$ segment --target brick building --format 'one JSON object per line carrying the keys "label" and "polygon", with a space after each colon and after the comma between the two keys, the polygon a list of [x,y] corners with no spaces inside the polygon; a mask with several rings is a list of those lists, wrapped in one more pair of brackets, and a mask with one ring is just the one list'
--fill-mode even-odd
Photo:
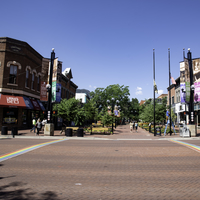
{"label": "brick building", "polygon": [[[32,48],[28,43],[14,39],[6,37],[1,37],[0,40],[0,128],[3,126],[7,126],[9,130],[12,127],[25,128],[29,128],[33,125],[31,125],[33,117],[39,118],[44,118],[44,113],[46,102],[41,102],[40,99],[41,82],[47,82],[48,76],[49,63],[50,59],[49,58],[45,58]],[[62,97],[65,98],[75,97],[75,92],[77,87],[70,79],[73,77],[62,76]],[[65,96],[64,89],[67,89],[69,96]]]}

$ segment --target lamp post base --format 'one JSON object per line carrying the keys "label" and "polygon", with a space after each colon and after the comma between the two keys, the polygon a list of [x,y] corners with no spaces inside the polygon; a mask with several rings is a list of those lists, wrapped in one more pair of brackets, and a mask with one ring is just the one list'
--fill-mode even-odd
{"label": "lamp post base", "polygon": [[54,124],[52,123],[47,123],[46,125],[45,123],[44,131],[44,135],[47,136],[53,136],[54,134]]}
{"label": "lamp post base", "polygon": [[192,137],[196,137],[197,132],[197,128],[195,124],[190,124],[186,126],[189,128],[190,132],[190,136]]}

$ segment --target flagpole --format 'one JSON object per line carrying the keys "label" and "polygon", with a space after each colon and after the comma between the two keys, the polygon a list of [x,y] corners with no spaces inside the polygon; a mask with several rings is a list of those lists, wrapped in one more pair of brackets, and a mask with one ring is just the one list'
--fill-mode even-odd
{"label": "flagpole", "polygon": [[154,82],[153,87],[154,89],[153,88],[154,92],[154,136],[156,136],[155,123],[155,49],[153,49],[153,76]]}
{"label": "flagpole", "polygon": [[170,117],[170,137],[172,135],[171,126],[171,91],[170,84],[171,86],[170,81],[171,77],[170,66],[170,48],[168,48],[168,55],[169,69],[169,103]]}

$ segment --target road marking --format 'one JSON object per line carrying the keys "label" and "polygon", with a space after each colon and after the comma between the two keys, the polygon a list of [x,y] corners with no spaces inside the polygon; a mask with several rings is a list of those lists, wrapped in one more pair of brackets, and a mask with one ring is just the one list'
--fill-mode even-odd
{"label": "road marking", "polygon": [[195,145],[180,141],[174,140],[168,140],[182,145],[183,145],[198,152],[200,153],[200,146]]}
{"label": "road marking", "polygon": [[60,140],[56,140],[52,141],[39,144],[35,145],[25,148],[21,149],[22,150],[15,151],[11,153],[10,153],[0,156],[0,162],[1,162],[8,159],[15,157],[28,152],[44,146],[49,145],[55,143],[57,143],[68,139],[58,139]]}

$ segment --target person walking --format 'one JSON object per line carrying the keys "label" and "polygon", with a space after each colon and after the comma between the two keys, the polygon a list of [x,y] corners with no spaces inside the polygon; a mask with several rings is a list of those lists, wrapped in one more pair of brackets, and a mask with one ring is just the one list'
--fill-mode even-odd
{"label": "person walking", "polygon": [[[166,134],[166,132],[168,124],[170,124],[170,114],[169,109],[167,109],[166,114],[166,119],[167,121],[164,133],[164,137]],[[174,131],[175,136],[176,135],[176,131],[175,130],[173,121],[171,121],[172,126]]]}
{"label": "person walking", "polygon": [[138,124],[136,120],[135,124],[135,128],[137,133]]}
{"label": "person walking", "polygon": [[37,130],[37,131],[36,135],[39,135],[39,131],[41,130],[42,126],[41,120],[39,119],[38,119],[36,124]]}
{"label": "person walking", "polygon": [[31,133],[33,129],[35,134],[36,123],[36,119],[34,117],[32,121],[32,126],[33,126],[31,130],[30,131]]}
{"label": "person walking", "polygon": [[45,124],[47,123],[47,120],[44,118],[42,122],[42,131],[44,131]]}
{"label": "person walking", "polygon": [[133,122],[131,121],[129,125],[130,125],[130,132],[132,132],[133,128]]}
{"label": "person walking", "polygon": [[134,120],[133,123],[133,129],[134,131],[135,124]]}

